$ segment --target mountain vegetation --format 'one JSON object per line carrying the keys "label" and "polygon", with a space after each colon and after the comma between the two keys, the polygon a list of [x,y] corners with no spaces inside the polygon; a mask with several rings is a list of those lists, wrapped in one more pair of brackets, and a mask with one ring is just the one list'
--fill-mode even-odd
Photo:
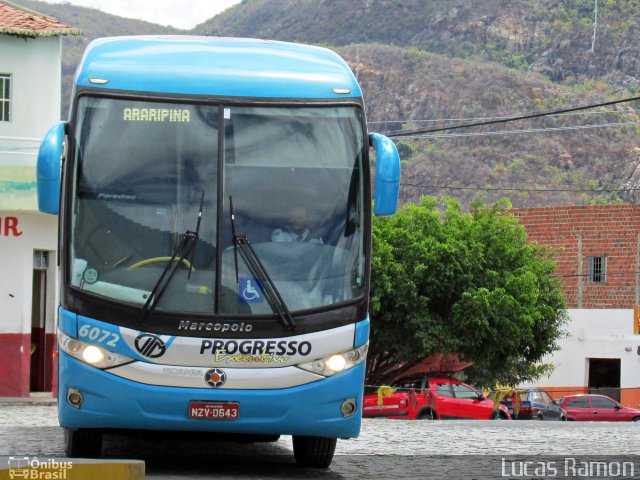
{"label": "mountain vegetation", "polygon": [[[370,130],[395,134],[401,130],[439,128],[455,124],[552,111],[634,97],[640,94],[640,11],[635,0],[365,0],[247,0],[200,24],[188,34],[242,36],[320,44],[336,50],[351,66],[363,87]],[[468,207],[478,195],[490,203],[507,196],[516,207],[614,202],[640,202],[640,145],[636,102],[624,102],[600,108],[493,125],[395,137],[403,159],[402,201],[417,203],[422,195],[452,195]],[[88,40],[108,35],[186,33],[178,30],[114,16],[90,9],[28,0],[13,0],[85,31],[85,38],[64,39],[64,83],[63,104],[68,104],[72,73]]]}

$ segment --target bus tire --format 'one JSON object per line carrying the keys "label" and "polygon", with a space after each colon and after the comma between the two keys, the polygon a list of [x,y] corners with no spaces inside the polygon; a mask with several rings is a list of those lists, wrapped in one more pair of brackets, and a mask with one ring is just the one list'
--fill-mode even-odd
{"label": "bus tire", "polygon": [[102,447],[102,432],[90,429],[72,429],[64,427],[65,445],[65,453],[67,457],[74,458],[100,458]]}
{"label": "bus tire", "polygon": [[331,463],[337,443],[337,438],[329,437],[307,436],[303,436],[293,435],[293,449],[295,458],[298,465],[302,466],[320,468],[327,468]]}

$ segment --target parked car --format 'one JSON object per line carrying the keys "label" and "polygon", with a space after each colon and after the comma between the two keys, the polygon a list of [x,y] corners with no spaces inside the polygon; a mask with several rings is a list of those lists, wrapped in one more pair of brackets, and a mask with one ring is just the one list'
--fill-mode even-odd
{"label": "parked car", "polygon": [[640,410],[622,405],[609,397],[603,395],[587,394],[577,394],[559,398],[555,401],[566,413],[567,420],[584,421],[640,421]]}
{"label": "parked car", "polygon": [[506,407],[500,406],[498,412],[494,411],[494,403],[477,390],[470,386],[454,379],[440,378],[410,377],[394,382],[388,395],[382,390],[375,394],[366,395],[364,399],[363,412],[363,417],[378,417],[410,419],[511,419]]}
{"label": "parked car", "polygon": [[[517,414],[513,402],[513,395],[507,395],[500,403],[507,408],[513,419],[524,420],[530,420],[534,419],[541,420],[565,420],[565,414],[561,407],[556,404],[548,392],[537,388],[529,389],[517,389],[516,391],[520,398],[520,405]],[[488,395],[490,399],[495,399],[496,392],[492,392]]]}

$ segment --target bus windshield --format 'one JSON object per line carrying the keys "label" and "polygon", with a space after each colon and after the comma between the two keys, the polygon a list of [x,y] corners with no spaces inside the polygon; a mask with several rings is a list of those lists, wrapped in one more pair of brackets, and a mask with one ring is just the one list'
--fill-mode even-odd
{"label": "bus windshield", "polygon": [[[274,308],[265,296],[265,285],[234,247],[234,234],[249,243],[290,312],[326,306],[359,298],[364,294],[363,169],[366,148],[361,109],[354,106],[241,106],[116,99],[84,96],[79,99],[74,134],[69,281],[73,287],[120,302],[144,306],[171,261],[172,279],[164,282],[162,295],[154,306],[155,311],[182,312],[203,314],[274,315]],[[186,235],[192,240],[188,253],[180,252]]]}

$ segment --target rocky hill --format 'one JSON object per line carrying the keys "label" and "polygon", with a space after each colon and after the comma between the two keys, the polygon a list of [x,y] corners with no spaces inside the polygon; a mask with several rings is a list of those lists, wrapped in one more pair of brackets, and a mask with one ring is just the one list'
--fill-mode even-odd
{"label": "rocky hill", "polygon": [[[247,0],[195,28],[198,34],[250,36],[342,46],[339,50],[360,73],[366,95],[369,119],[381,130],[443,124],[430,122],[440,119],[463,119],[503,116],[563,108],[638,95],[640,91],[640,12],[636,1],[614,0],[496,0],[479,2],[471,0],[365,0],[358,2],[346,0]],[[599,191],[640,187],[640,168],[637,126],[575,129],[590,124],[632,123],[638,120],[632,103],[607,109],[610,113],[573,115],[499,126],[490,130],[533,130],[537,133],[439,137],[401,143],[405,162],[403,198],[414,201],[420,193],[449,193],[466,201],[478,193],[492,199],[506,194],[517,205],[626,201],[639,202],[638,191]]]}
{"label": "rocky hill", "polygon": [[[612,128],[582,128],[592,124],[631,123],[640,121],[636,112],[625,104],[598,110],[598,114],[588,116],[585,112],[441,133],[398,141],[404,163],[402,195],[405,200],[415,200],[422,194],[436,195],[451,194],[467,203],[479,193],[491,201],[506,195],[517,205],[578,204],[595,201],[608,202],[617,199],[617,195],[596,191],[603,188],[619,188],[624,185],[636,185],[639,153],[638,127],[634,125]],[[401,128],[434,127],[450,123],[439,119],[476,119],[511,116],[515,114],[559,109],[602,101],[607,96],[600,91],[584,91],[551,82],[539,74],[517,72],[501,65],[388,46],[361,45],[339,48],[339,52],[350,62],[366,93],[368,120],[373,130],[394,132]],[[620,192],[630,201],[637,199],[628,192]]]}
{"label": "rocky hill", "polygon": [[[640,11],[635,0],[374,0],[247,0],[215,17],[205,20],[190,33],[255,37],[320,44],[333,48],[349,62],[363,86],[371,130],[386,132],[409,128],[443,126],[451,120],[464,122],[572,107],[639,95],[640,91]],[[409,202],[424,194],[452,194],[466,203],[480,194],[490,201],[506,195],[517,206],[523,206],[622,201],[640,202],[640,190],[640,183],[640,144],[635,101],[590,111],[447,132],[398,140],[404,163],[402,199]],[[52,5],[31,0],[13,0],[86,31],[85,38],[65,42],[65,75],[68,79],[86,42],[96,36],[177,32],[167,28],[66,5]]]}
{"label": "rocky hill", "polygon": [[638,88],[640,84],[640,37],[638,33],[640,10],[636,0],[599,0],[595,42],[593,38],[596,0],[368,0],[245,0],[240,4],[199,25],[194,31],[198,34],[248,36],[340,46],[359,43],[373,43],[411,47],[461,58],[479,57],[484,60],[497,61],[515,69],[541,72],[555,82],[578,83],[590,80],[608,81],[614,87]]}

